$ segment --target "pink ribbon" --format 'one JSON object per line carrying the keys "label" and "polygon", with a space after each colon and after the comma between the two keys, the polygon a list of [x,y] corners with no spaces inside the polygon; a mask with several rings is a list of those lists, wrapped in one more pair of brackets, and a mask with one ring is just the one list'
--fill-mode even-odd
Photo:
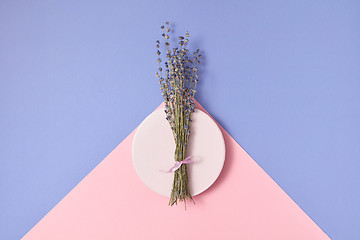
{"label": "pink ribbon", "polygon": [[186,164],[194,162],[195,160],[191,158],[194,158],[194,156],[189,156],[187,157],[183,160],[179,162],[176,162],[173,167],[171,167],[168,171],[164,171],[164,172],[169,173],[175,172],[176,170],[180,168],[182,164]]}

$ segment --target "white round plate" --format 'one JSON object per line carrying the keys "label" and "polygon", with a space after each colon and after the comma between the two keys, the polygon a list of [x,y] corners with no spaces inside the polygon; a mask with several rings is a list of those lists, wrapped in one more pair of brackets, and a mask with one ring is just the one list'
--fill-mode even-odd
{"label": "white round plate", "polygon": [[[132,148],[133,163],[136,171],[141,180],[152,190],[161,195],[170,197],[174,173],[165,173],[162,171],[168,171],[174,164],[175,143],[172,132],[163,108],[153,112],[140,125],[134,137]],[[191,131],[187,151],[187,156],[195,156],[195,162],[188,164],[189,186],[192,196],[197,195],[204,191],[212,185],[218,177],[223,167],[225,159],[225,143],[221,131],[215,122],[207,114],[197,108],[191,116],[192,120],[190,127]]]}

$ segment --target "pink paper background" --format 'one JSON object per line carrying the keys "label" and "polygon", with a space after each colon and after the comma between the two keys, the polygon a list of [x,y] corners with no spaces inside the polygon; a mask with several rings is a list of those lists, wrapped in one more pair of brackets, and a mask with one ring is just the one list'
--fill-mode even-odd
{"label": "pink paper background", "polygon": [[[167,207],[168,199],[153,192],[144,185],[138,177],[132,164],[131,147],[135,130],[120,144],[86,177],[37,224],[23,239],[28,240],[60,240],[84,239],[88,240],[103,239],[248,239],[293,240],[330,239],[259,166],[224,129],[220,126],[225,139],[226,147],[226,158],[224,168],[217,181],[205,192],[195,197],[196,205],[189,204],[186,212],[182,204],[176,207]],[[196,106],[203,110],[201,106]]]}

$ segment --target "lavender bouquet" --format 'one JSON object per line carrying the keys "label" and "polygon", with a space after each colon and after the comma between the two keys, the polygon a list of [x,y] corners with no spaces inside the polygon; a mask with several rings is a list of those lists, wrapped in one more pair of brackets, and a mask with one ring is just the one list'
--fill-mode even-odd
{"label": "lavender bouquet", "polygon": [[[161,26],[164,43],[166,50],[166,61],[162,64],[160,48],[160,40],[156,41],[156,45],[158,58],[159,67],[156,73],[165,103],[165,108],[166,118],[170,125],[174,138],[176,146],[174,158],[176,162],[181,163],[186,157],[186,153],[190,132],[191,114],[195,111],[194,98],[196,91],[196,87],[198,80],[198,65],[201,57],[199,49],[193,52],[193,56],[188,56],[188,51],[187,46],[189,42],[189,35],[188,31],[184,37],[179,35],[177,45],[171,49],[169,40],[170,29],[168,21],[165,26]],[[186,208],[186,200],[194,201],[189,189],[189,180],[186,164],[180,164],[180,167],[174,173],[173,185],[169,202],[170,207],[179,201],[184,201]],[[164,65],[165,71],[161,66]]]}

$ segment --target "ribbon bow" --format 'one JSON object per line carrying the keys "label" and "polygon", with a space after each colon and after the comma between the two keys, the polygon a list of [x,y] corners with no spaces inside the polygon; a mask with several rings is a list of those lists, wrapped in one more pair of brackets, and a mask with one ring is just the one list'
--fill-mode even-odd
{"label": "ribbon bow", "polygon": [[164,172],[169,173],[175,172],[176,170],[180,168],[182,164],[186,164],[191,163],[195,161],[193,158],[195,157],[193,156],[189,156],[187,157],[183,160],[175,163],[173,167],[171,167],[168,171],[164,171]]}

